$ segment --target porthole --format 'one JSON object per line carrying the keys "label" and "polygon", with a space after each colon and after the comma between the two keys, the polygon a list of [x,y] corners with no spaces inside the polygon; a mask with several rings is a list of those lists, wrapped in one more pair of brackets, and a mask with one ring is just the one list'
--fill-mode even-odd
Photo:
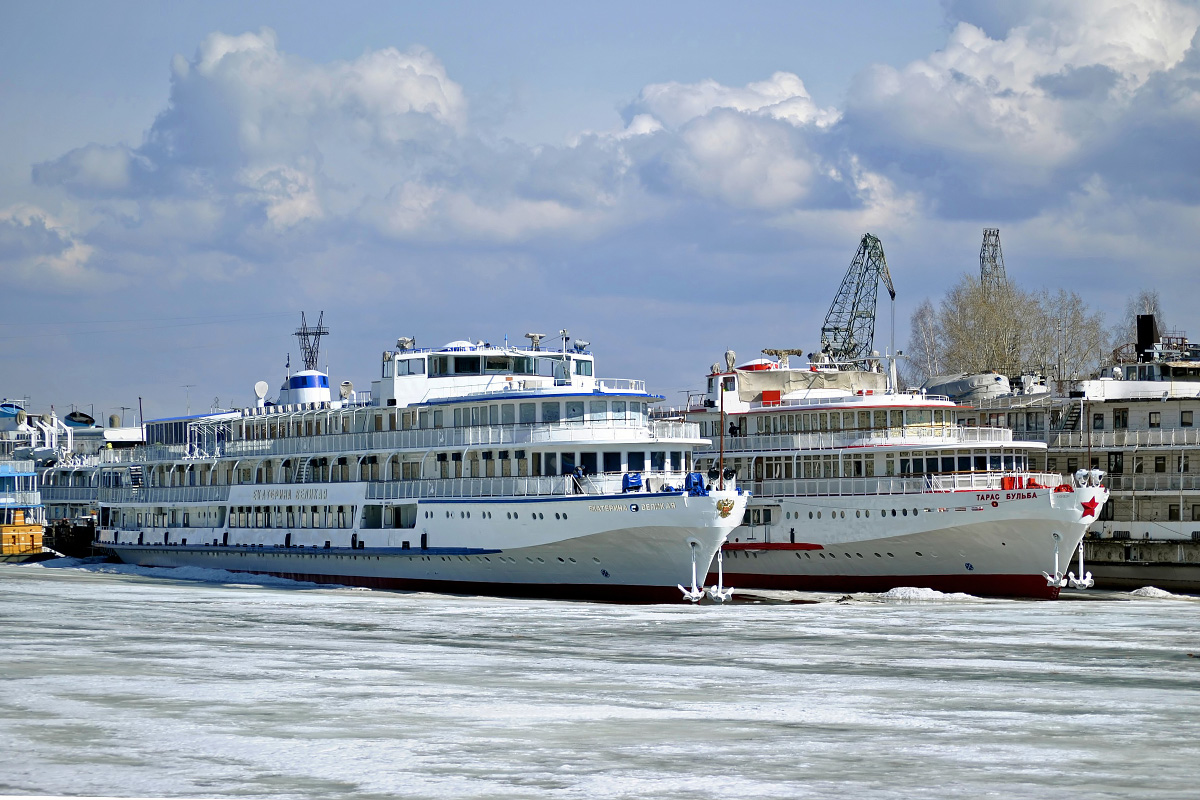
{"label": "porthole", "polygon": [[864,511],[866,518],[869,518],[870,516],[870,511],[869,509]]}
{"label": "porthole", "polygon": [[810,511],[809,514],[809,519],[813,519],[813,515],[814,516],[812,511]]}
{"label": "porthole", "polygon": [[544,564],[546,562],[541,557],[537,557],[536,559],[538,563]]}
{"label": "porthole", "polygon": [[517,512],[513,512],[513,519],[517,519],[519,515],[518,514]]}
{"label": "porthole", "polygon": [[880,553],[875,553],[874,555],[878,558],[880,558],[882,557]]}
{"label": "porthole", "polygon": [[568,559],[570,562],[571,563],[577,563],[576,559],[575,559],[572,557],[568,557]]}
{"label": "porthole", "polygon": [[922,555],[922,553],[918,551],[915,551],[915,554],[919,557],[923,556]]}
{"label": "porthole", "polygon": [[856,556],[859,558],[863,558],[863,555],[860,553],[856,553]]}
{"label": "porthole", "polygon": [[840,517],[841,519],[845,519],[845,512],[844,510],[840,512]]}
{"label": "porthole", "polygon": [[594,556],[592,560],[597,564],[599,564],[601,563],[599,558],[595,557]]}
{"label": "porthole", "polygon": [[856,518],[862,517],[861,516],[861,512],[860,510],[856,510]]}
{"label": "porthole", "polygon": [[564,512],[562,516],[565,521],[567,518],[567,514]]}
{"label": "porthole", "polygon": [[906,509],[902,509],[902,514],[903,516],[907,516],[908,514],[908,510]]}
{"label": "porthole", "polygon": [[565,563],[565,559],[562,557],[560,556],[556,559],[561,563]]}
{"label": "porthole", "polygon": [[818,511],[816,513],[816,518],[819,519],[821,518],[821,513],[822,512]]}
{"label": "porthole", "polygon": [[506,512],[506,518],[511,519],[512,515],[511,512]]}
{"label": "porthole", "polygon": [[890,558],[894,558],[894,556],[892,553],[888,552],[887,555]]}
{"label": "porthole", "polygon": [[848,553],[844,553],[845,557],[848,559],[852,558],[851,557],[851,554],[847,552]]}
{"label": "porthole", "polygon": [[891,509],[891,516],[895,517],[896,515],[897,517],[897,513],[895,509]]}
{"label": "porthole", "polygon": [[820,558],[825,559],[826,557],[824,553],[819,553]]}
{"label": "porthole", "polygon": [[836,559],[836,554],[831,552],[830,551],[829,556],[832,559]]}
{"label": "porthole", "polygon": [[529,563],[533,563],[534,559],[531,557],[526,556],[527,560]]}
{"label": "porthole", "polygon": [[795,553],[795,554],[798,559],[802,559],[803,555],[803,554],[799,552]]}
{"label": "porthole", "polygon": [[785,512],[785,519],[790,519],[791,517],[791,512],[789,511],[790,512]]}
{"label": "porthole", "polygon": [[559,519],[560,517],[560,515],[557,511],[555,514],[555,519]]}
{"label": "porthole", "polygon": [[917,517],[918,511],[919,510],[914,508],[912,513],[913,513],[914,518],[916,515]]}

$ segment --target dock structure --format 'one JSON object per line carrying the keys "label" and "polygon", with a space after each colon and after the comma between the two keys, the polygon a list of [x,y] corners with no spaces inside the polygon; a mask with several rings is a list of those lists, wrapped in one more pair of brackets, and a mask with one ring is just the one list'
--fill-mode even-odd
{"label": "dock structure", "polygon": [[1149,586],[1176,593],[1200,594],[1200,541],[1130,541],[1093,539],[1085,541],[1085,559],[1094,579],[1096,588],[1118,590],[1132,590]]}

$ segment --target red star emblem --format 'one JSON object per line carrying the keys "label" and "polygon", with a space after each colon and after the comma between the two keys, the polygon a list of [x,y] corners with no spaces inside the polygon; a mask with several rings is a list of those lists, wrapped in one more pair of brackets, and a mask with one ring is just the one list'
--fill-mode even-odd
{"label": "red star emblem", "polygon": [[1096,509],[1101,504],[1093,497],[1081,503],[1083,510],[1082,517],[1095,516]]}

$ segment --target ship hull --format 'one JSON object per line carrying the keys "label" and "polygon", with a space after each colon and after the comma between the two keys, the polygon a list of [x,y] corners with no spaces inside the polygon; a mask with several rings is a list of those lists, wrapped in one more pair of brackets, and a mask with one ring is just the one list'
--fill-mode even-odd
{"label": "ship hull", "polygon": [[[277,576],[300,581],[394,590],[625,602],[676,602],[683,599],[677,584],[691,584],[693,545],[699,577],[703,577],[715,553],[740,518],[746,497],[733,494],[693,497],[680,493],[512,502],[421,502],[419,515],[431,511],[429,526],[387,534],[390,541],[403,534],[408,546],[282,546],[287,536],[301,531],[273,530],[273,543],[218,545],[208,543],[221,536],[215,529],[176,529],[167,539],[181,544],[124,544],[104,530],[98,543],[127,563],[148,567],[195,567]],[[464,508],[470,507],[474,520],[487,513],[487,520],[468,529]],[[723,515],[716,503],[724,497],[736,501]],[[382,538],[379,531],[353,531],[354,536]],[[207,544],[183,544],[182,532]],[[453,530],[440,530],[432,520],[452,523]],[[515,521],[505,516],[519,506],[521,517]],[[417,547],[422,532],[430,546]],[[548,522],[561,512],[563,522]]]}
{"label": "ship hull", "polygon": [[[784,509],[784,525],[773,527],[769,537],[747,538],[757,531],[738,527],[724,548],[724,582],[742,589],[781,589],[805,591],[881,592],[900,587],[915,587],[983,596],[1057,599],[1060,587],[1050,585],[1042,572],[1054,574],[1056,545],[1059,572],[1077,571],[1076,553],[1091,518],[1082,518],[1084,496],[1101,504],[1108,496],[1106,490],[1092,488],[1069,492],[957,492],[909,496],[786,498],[759,501]],[[821,508],[821,519],[807,519],[814,506]]]}

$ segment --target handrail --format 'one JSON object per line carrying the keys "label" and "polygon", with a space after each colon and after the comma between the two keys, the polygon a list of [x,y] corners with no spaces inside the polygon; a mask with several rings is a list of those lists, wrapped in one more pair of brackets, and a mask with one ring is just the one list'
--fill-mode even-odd
{"label": "handrail", "polygon": [[39,491],[19,491],[11,492],[5,491],[0,493],[0,506],[37,506],[42,504],[41,496]]}
{"label": "handrail", "polygon": [[[641,416],[626,420],[567,420],[554,423],[526,423],[344,433],[223,442],[213,457],[313,455],[337,453],[353,454],[387,450],[426,450],[439,447],[452,448],[484,446],[518,446],[556,443],[653,442],[657,440],[681,440],[680,444],[701,442],[697,423],[653,421],[645,422]],[[188,456],[186,445],[137,447],[124,462],[181,461]]]}
{"label": "handrail", "polygon": [[[1012,431],[1006,428],[939,426],[908,426],[903,428],[775,434],[755,434],[734,437],[726,436],[724,442],[725,452],[810,450],[835,449],[862,446],[903,446],[920,447],[934,444],[943,445],[986,443],[1008,443],[1013,440]],[[709,454],[717,449],[716,437],[712,437],[710,445],[697,453]]]}
{"label": "handrail", "polygon": [[1081,447],[1103,448],[1122,447],[1157,447],[1190,446],[1200,444],[1200,428],[1166,428],[1162,429],[1067,431],[1050,432],[1048,443],[1052,448]]}
{"label": "handrail", "polygon": [[1054,473],[1030,473],[989,472],[985,473],[965,473],[909,477],[783,479],[755,481],[743,483],[757,497],[791,497],[857,495],[903,495],[947,493],[955,491],[999,491],[1004,487],[1003,478],[1021,478],[1020,483],[1024,485],[1032,478],[1039,484],[1039,488],[1051,490],[1067,480],[1064,476]]}

